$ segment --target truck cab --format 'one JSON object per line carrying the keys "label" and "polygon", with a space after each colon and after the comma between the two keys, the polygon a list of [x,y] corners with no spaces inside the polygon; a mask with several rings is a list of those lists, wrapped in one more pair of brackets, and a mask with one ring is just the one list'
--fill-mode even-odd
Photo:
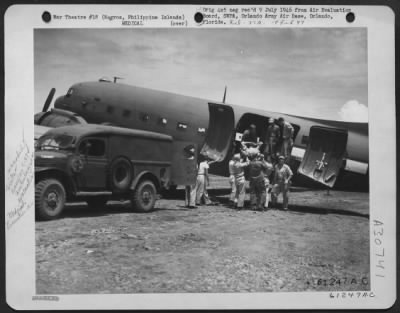
{"label": "truck cab", "polygon": [[[133,209],[143,212],[151,211],[155,205],[157,194],[160,190],[168,188],[172,183],[171,168],[178,172],[176,176],[186,180],[195,179],[191,169],[195,169],[196,160],[186,159],[184,151],[178,153],[173,149],[176,145],[173,141],[171,136],[147,131],[129,129],[111,126],[88,124],[79,124],[51,129],[38,139],[35,146],[35,205],[37,217],[46,220],[57,218],[62,212],[67,201],[86,201],[90,206],[97,207],[103,205],[109,200],[131,200]],[[184,144],[177,145],[184,149]]]}

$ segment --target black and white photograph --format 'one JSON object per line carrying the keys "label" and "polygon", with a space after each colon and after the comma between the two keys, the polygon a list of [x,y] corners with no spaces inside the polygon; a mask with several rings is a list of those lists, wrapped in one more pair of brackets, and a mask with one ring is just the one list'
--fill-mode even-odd
{"label": "black and white photograph", "polygon": [[[377,160],[371,139],[376,131],[371,105],[371,61],[371,36],[367,26],[263,27],[207,27],[207,13],[203,22],[196,20],[197,27],[105,27],[103,22],[100,27],[33,27],[32,32],[32,124],[22,130],[22,140],[6,172],[10,177],[5,190],[21,198],[21,189],[33,188],[33,199],[17,203],[32,212],[32,254],[34,301],[73,295],[224,295],[244,295],[325,293],[327,298],[375,298],[373,280],[386,275],[383,255],[383,219],[371,218],[376,189],[370,175],[371,159]],[[7,222],[7,230],[11,233],[25,212],[16,210]],[[19,181],[18,162],[25,162],[20,171],[35,172],[31,180]],[[178,16],[161,15],[163,19],[182,19]],[[112,13],[102,20],[119,20]],[[69,19],[50,14],[50,18]]]}
{"label": "black and white photograph", "polygon": [[369,274],[369,223],[367,37],[366,28],[338,29],[266,29],[128,29],[41,29],[34,32],[35,89],[35,126],[41,136],[36,141],[35,172],[36,243],[37,289],[39,294],[60,293],[261,292],[343,290],[370,290]]}

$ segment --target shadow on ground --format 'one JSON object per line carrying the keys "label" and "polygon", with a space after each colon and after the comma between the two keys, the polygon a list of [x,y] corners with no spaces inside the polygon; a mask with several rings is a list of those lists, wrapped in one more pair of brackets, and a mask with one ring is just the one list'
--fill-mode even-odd
{"label": "shadow on ground", "polygon": [[[333,214],[349,216],[355,216],[360,217],[369,218],[369,213],[365,214],[350,210],[339,209],[333,208],[315,207],[307,205],[290,204],[289,207],[288,212],[294,212],[302,214],[320,214],[318,215],[325,214]],[[226,207],[232,208],[229,199],[226,197],[215,197],[218,202]],[[251,206],[250,201],[245,201],[244,208],[243,210],[251,210]],[[278,203],[274,209],[282,210],[282,204]]]}

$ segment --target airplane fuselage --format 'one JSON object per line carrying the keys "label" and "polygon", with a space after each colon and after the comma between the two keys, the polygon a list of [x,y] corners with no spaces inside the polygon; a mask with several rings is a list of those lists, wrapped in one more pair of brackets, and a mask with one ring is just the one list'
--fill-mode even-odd
{"label": "airplane fuselage", "polygon": [[[72,111],[83,117],[90,123],[102,123],[107,122],[121,126],[165,133],[172,136],[178,140],[195,140],[200,146],[205,138],[203,130],[208,129],[209,119],[209,111],[208,104],[213,101],[127,85],[102,82],[75,83],[70,89],[69,94],[58,98],[55,103],[55,108]],[[236,105],[229,105],[233,108],[235,119],[235,125],[237,126],[244,114],[250,114],[275,118],[283,117],[296,125],[300,127],[295,139],[294,146],[305,149],[307,141],[303,139],[308,136],[310,128],[315,125],[348,129],[347,158],[356,161],[368,163],[368,124],[318,119],[273,112]],[[166,120],[164,124],[162,119]]]}
{"label": "airplane fuselage", "polygon": [[[117,126],[145,130],[167,134],[178,140],[195,142],[199,148],[204,144],[210,121],[210,103],[217,103],[213,101],[144,88],[115,83],[98,81],[74,84],[68,91],[66,95],[59,97],[55,102],[54,108],[73,112],[82,117],[89,123],[106,123]],[[345,158],[351,166],[356,167],[361,164],[363,168],[360,173],[368,167],[368,124],[326,120],[291,115],[236,105],[227,105],[233,112],[234,125],[232,125],[232,139],[229,146],[233,144],[236,135],[241,133],[252,123],[257,125],[260,140],[263,140],[269,117],[277,120],[281,116],[295,127],[293,157],[301,159],[307,147],[311,127],[320,127],[345,129],[347,133],[347,141]],[[225,168],[217,173],[228,175],[225,161]],[[219,122],[224,123],[223,117]]]}

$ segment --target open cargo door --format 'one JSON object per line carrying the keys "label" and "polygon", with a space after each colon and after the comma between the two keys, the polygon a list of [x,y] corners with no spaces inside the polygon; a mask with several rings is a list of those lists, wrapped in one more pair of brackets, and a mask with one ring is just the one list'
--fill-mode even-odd
{"label": "open cargo door", "polygon": [[333,187],[343,163],[343,159],[345,155],[348,135],[347,130],[314,126],[310,128],[309,141],[307,148],[302,161],[299,167],[298,172],[308,177],[329,187]]}
{"label": "open cargo door", "polygon": [[[195,184],[197,175],[197,147],[194,143],[185,141],[173,141],[173,150],[171,172],[171,185],[191,185]],[[190,150],[195,151],[191,152]]]}
{"label": "open cargo door", "polygon": [[223,161],[226,157],[232,143],[232,137],[234,133],[235,123],[233,110],[230,106],[226,105],[213,103],[209,103],[209,124],[207,133],[204,144],[201,150],[201,153],[208,156],[213,160],[219,162]]}

